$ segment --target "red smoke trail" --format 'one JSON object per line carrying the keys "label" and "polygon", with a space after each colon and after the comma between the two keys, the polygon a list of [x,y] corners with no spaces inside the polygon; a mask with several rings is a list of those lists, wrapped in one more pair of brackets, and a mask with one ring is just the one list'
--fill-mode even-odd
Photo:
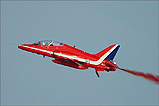
{"label": "red smoke trail", "polygon": [[146,79],[155,83],[155,84],[159,84],[159,76],[158,75],[154,75],[150,73],[145,73],[141,72],[133,71],[126,69],[121,68],[117,66],[114,66],[117,68],[123,71],[127,72],[136,76],[142,77]]}

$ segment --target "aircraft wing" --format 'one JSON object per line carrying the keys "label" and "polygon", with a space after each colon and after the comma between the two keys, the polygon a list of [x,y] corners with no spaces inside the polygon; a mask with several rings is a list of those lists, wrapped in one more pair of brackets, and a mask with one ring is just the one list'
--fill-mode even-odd
{"label": "aircraft wing", "polygon": [[80,69],[88,69],[88,67],[84,65],[85,60],[84,58],[81,62],[81,58],[78,57],[73,54],[62,52],[54,52],[53,55],[55,56],[55,60],[51,60],[55,63],[56,63],[64,65],[75,68]]}
{"label": "aircraft wing", "polygon": [[81,58],[76,56],[76,55],[72,53],[62,52],[55,52],[52,54],[56,57],[54,58],[58,58],[64,60],[70,60],[74,62],[82,63],[86,62],[86,59]]}

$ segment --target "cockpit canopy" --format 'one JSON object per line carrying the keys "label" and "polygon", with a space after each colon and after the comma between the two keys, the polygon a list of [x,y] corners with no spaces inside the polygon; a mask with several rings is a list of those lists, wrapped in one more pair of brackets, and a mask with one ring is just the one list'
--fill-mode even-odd
{"label": "cockpit canopy", "polygon": [[63,46],[64,44],[57,41],[49,40],[41,40],[43,41],[39,41],[35,43],[32,44],[36,45],[40,45],[40,42],[42,46]]}

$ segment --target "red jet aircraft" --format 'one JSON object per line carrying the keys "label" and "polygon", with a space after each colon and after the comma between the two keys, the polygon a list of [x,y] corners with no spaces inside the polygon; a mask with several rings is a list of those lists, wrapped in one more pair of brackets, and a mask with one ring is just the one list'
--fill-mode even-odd
{"label": "red jet aircraft", "polygon": [[26,44],[18,45],[18,48],[31,52],[43,55],[44,57],[46,56],[51,57],[56,59],[52,60],[55,64],[56,63],[71,67],[78,69],[87,69],[90,67],[95,68],[97,76],[100,77],[98,71],[115,71],[116,69],[116,67],[113,67],[117,64],[114,62],[113,63],[113,59],[117,52],[120,46],[121,45],[116,44],[112,45],[107,48],[96,54],[90,54],[81,50],[80,50],[76,48],[63,43],[57,42],[59,41],[47,40],[43,40],[32,44]]}

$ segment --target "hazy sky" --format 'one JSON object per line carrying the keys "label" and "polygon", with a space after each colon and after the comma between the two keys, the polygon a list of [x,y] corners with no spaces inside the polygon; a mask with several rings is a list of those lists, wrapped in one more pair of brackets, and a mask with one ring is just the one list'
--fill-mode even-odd
{"label": "hazy sky", "polygon": [[33,43],[39,40],[54,40],[69,44],[90,53],[97,53],[103,49],[115,43],[117,43],[121,45],[119,50],[114,60],[120,67],[144,72],[148,72],[157,75],[158,73],[158,1],[89,1],[58,1],[12,1],[1,1],[1,104],[4,105],[69,105],[144,105],[158,105],[158,86],[153,83],[146,80],[118,70],[114,72],[99,72],[101,77],[97,77],[93,68],[83,71],[53,63],[51,58],[44,58],[40,55],[38,55],[21,50],[11,44]]}

